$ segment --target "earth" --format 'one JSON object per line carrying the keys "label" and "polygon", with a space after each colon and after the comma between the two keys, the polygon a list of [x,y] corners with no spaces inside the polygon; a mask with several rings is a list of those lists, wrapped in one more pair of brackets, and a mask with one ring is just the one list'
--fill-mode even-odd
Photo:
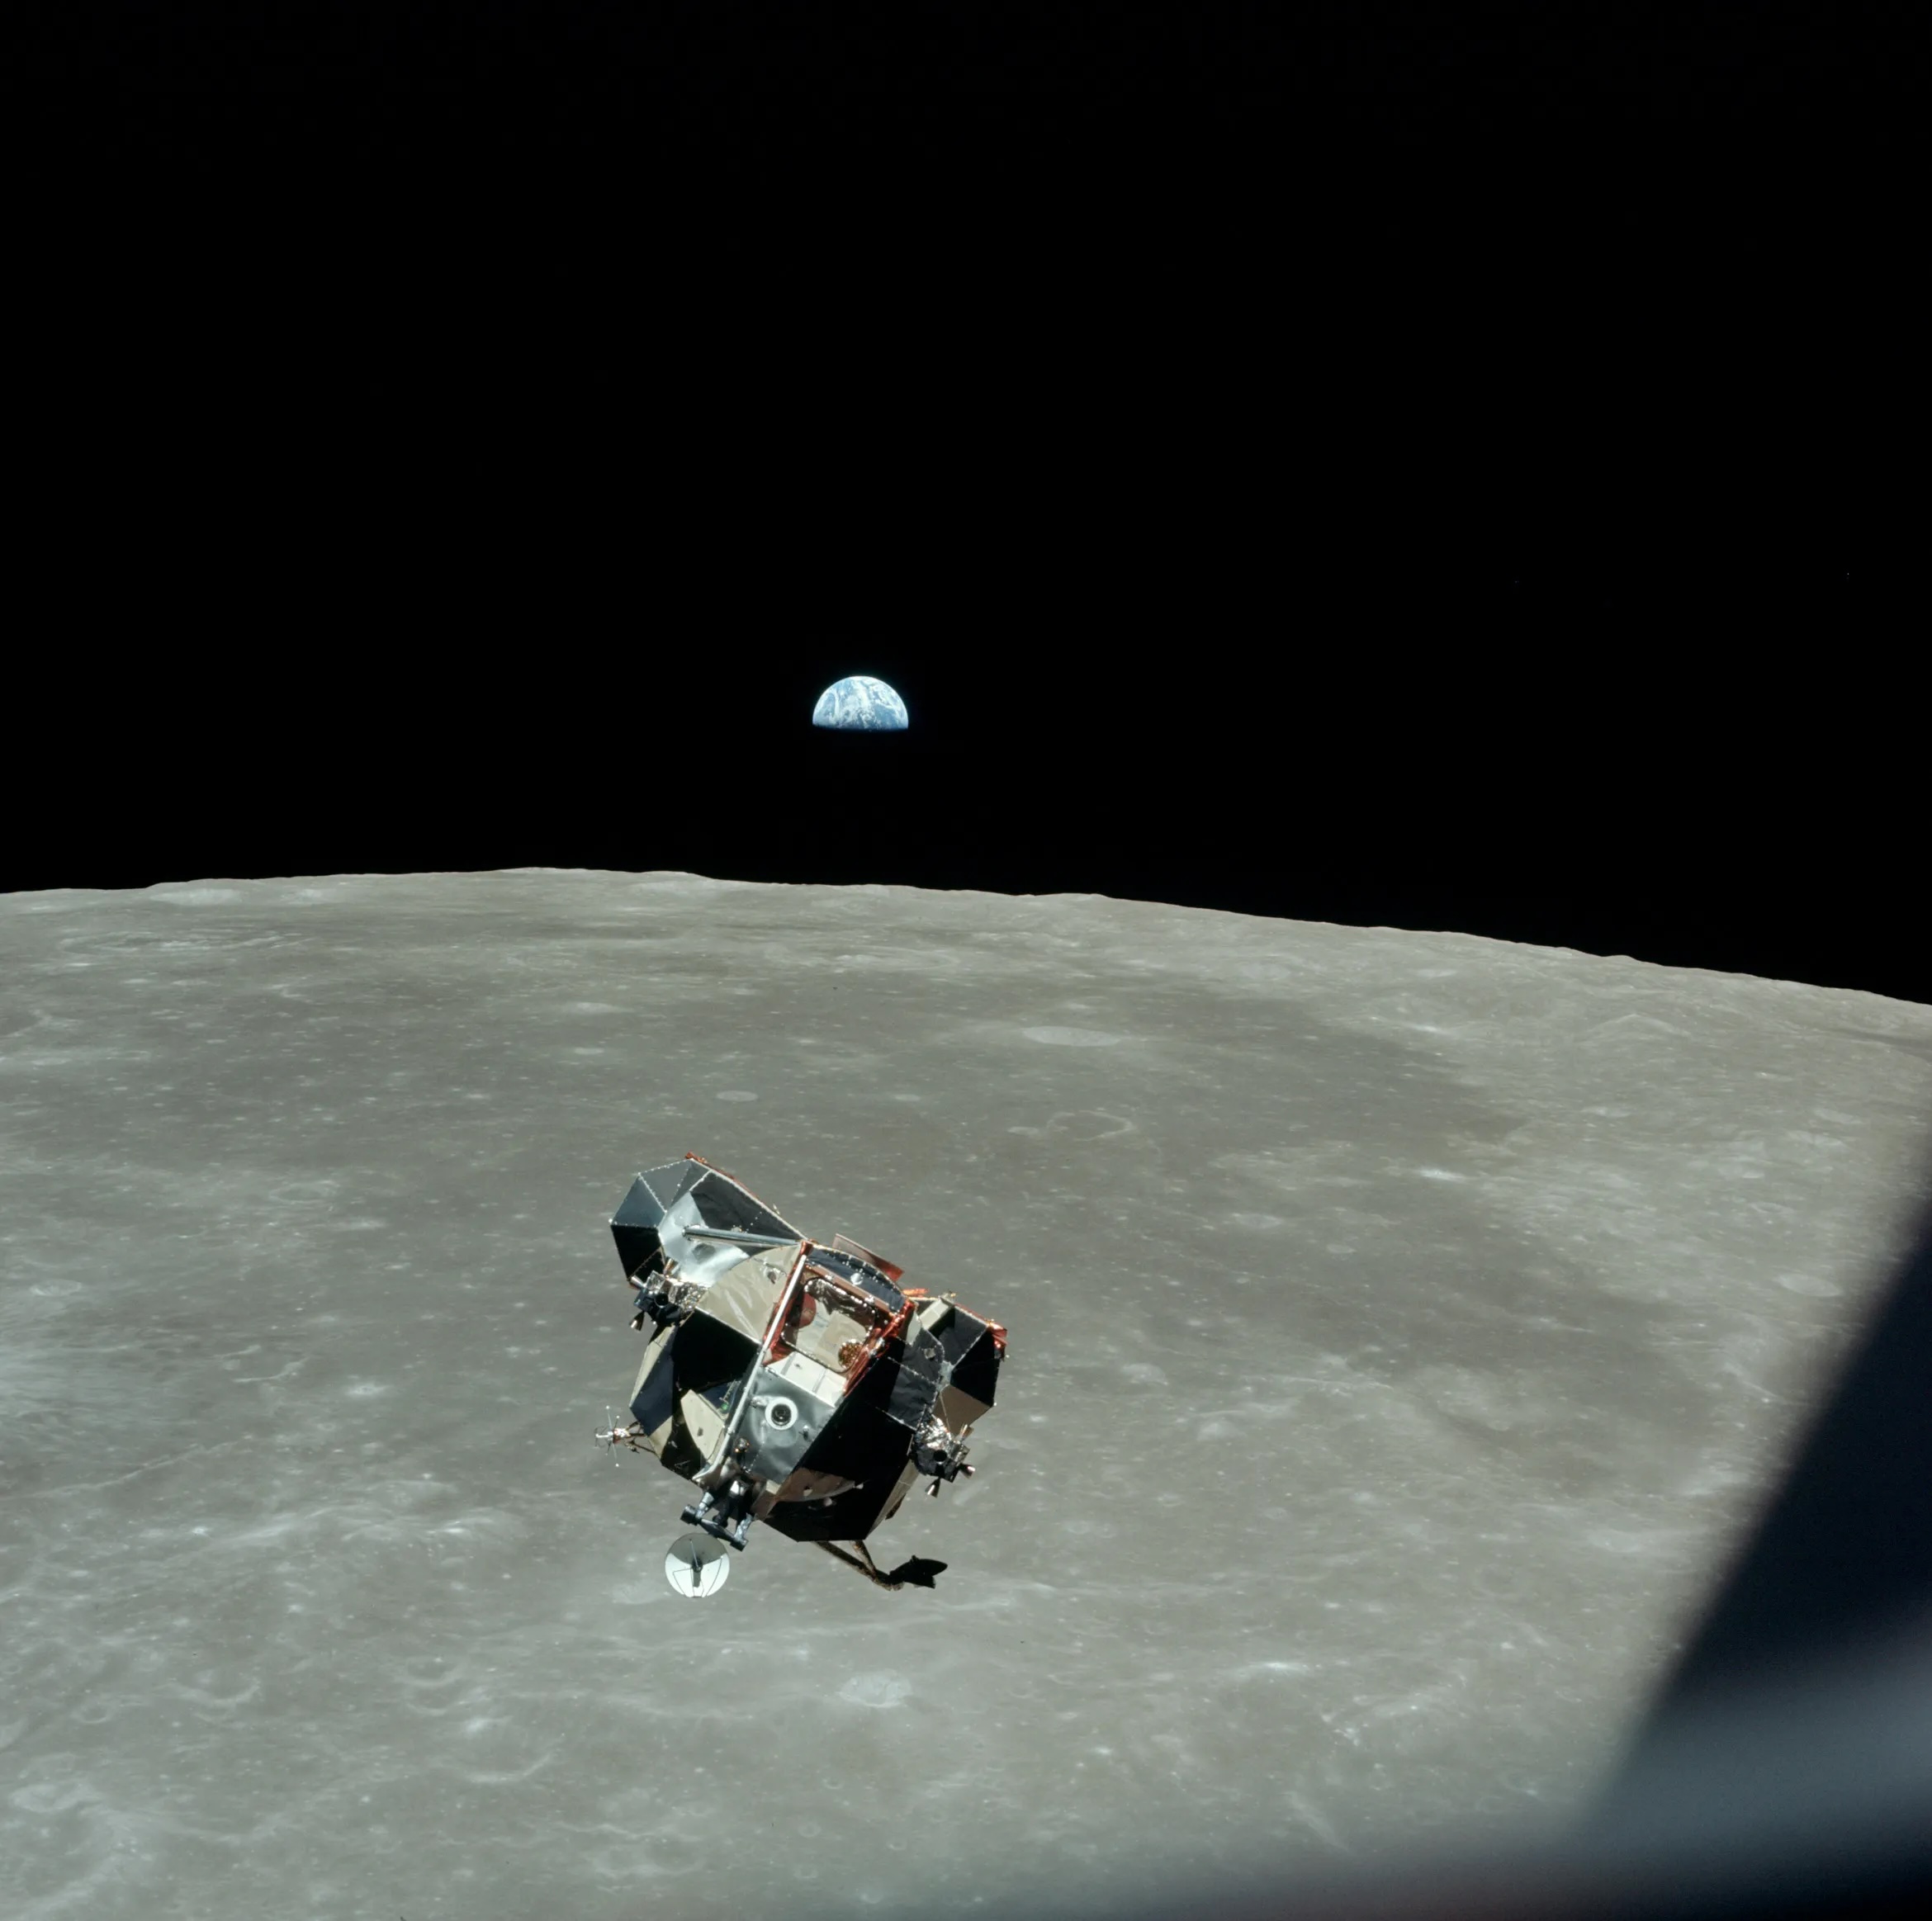
{"label": "earth", "polygon": [[884,681],[869,676],[856,675],[844,678],[826,688],[818,699],[812,717],[815,726],[841,731],[904,731],[910,724],[906,705],[897,692]]}

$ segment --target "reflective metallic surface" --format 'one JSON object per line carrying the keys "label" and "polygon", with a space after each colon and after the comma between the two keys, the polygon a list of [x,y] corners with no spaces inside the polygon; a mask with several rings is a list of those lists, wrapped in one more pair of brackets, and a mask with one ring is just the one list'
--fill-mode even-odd
{"label": "reflective metallic surface", "polygon": [[816,1242],[774,1214],[733,1176],[692,1153],[637,1174],[610,1223],[624,1278],[635,1290],[632,1327],[650,1332],[632,1390],[629,1421],[600,1431],[599,1440],[652,1456],[698,1490],[680,1517],[738,1552],[755,1522],[779,1536],[822,1546],[883,1586],[929,1585],[946,1564],[920,1557],[917,1575],[877,1569],[869,1553],[844,1554],[893,1518],[921,1476],[930,1495],[976,1471],[965,1458],[974,1424],[992,1409],[1007,1331],[943,1294],[904,1281],[904,1270],[841,1236]]}

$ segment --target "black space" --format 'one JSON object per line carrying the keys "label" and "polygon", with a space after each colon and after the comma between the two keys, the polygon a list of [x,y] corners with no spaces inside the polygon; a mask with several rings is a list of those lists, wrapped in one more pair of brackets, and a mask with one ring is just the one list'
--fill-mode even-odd
{"label": "black space", "polygon": [[[679,868],[745,878],[1100,892],[1271,915],[1462,930],[1932,999],[1915,911],[1923,860],[1913,273],[1925,66],[1901,10],[1767,6],[732,6],[28,7],[11,73],[16,352],[5,887],[130,886],[199,875],[556,865]],[[890,679],[915,717],[905,738],[835,739],[807,724],[818,689],[852,670]]]}

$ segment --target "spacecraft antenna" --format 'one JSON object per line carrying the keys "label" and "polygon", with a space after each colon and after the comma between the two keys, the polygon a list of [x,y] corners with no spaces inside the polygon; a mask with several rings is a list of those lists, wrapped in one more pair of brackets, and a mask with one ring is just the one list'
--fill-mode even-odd
{"label": "spacecraft antenna", "polygon": [[693,1531],[680,1537],[668,1551],[665,1564],[666,1579],[674,1592],[687,1598],[703,1599],[715,1594],[723,1587],[730,1573],[730,1562],[723,1543],[703,1531]]}

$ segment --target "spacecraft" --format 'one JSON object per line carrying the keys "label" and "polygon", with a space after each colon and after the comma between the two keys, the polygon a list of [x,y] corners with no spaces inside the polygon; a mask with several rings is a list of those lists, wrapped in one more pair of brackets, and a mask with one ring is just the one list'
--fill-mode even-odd
{"label": "spacecraft", "polygon": [[597,1438],[610,1446],[649,1453],[698,1490],[682,1516],[693,1530],[671,1547],[665,1570],[673,1590],[698,1599],[717,1592],[755,1521],[794,1540],[813,1543],[886,1588],[931,1585],[945,1563],[915,1558],[882,1572],[864,1542],[922,1479],[929,1493],[973,1469],[965,1459],[971,1428],[992,1407],[1006,1330],[943,1295],[903,1285],[903,1270],[843,1236],[816,1242],[772,1211],[734,1178],[695,1155],[638,1173],[610,1223],[627,1282],[636,1289],[632,1327],[648,1335],[625,1420],[613,1420]]}

